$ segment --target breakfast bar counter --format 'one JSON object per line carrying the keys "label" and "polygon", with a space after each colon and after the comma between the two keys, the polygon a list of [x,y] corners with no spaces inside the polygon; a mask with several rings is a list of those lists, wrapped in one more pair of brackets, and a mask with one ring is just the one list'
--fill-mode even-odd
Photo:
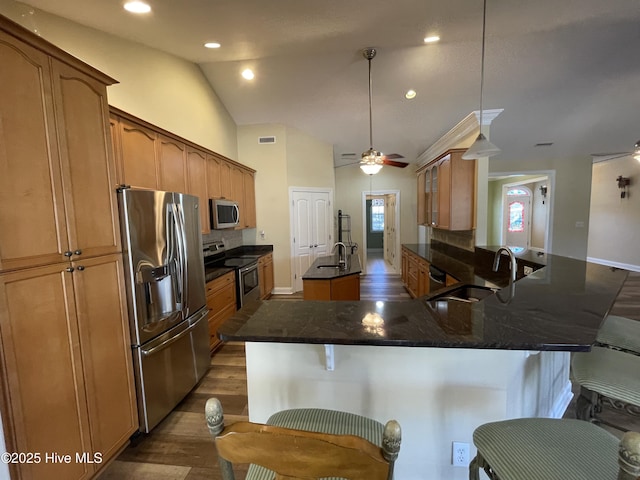
{"label": "breakfast bar counter", "polygon": [[[438,298],[424,297],[407,301],[265,301],[248,304],[222,326],[218,334],[225,340],[245,341],[249,420],[262,423],[275,411],[291,408],[317,407],[341,410],[368,416],[383,423],[394,417],[402,425],[402,445],[395,469],[395,480],[466,480],[469,470],[451,466],[452,441],[470,443],[473,458],[472,433],[477,426],[487,422],[518,417],[561,417],[572,397],[569,369],[571,351],[588,351],[628,272],[577,260],[549,255],[544,257],[545,266],[509,286],[508,274],[496,275],[489,268],[459,265],[458,280],[503,287],[480,301],[466,302],[446,297],[450,289],[436,292]],[[443,259],[442,252],[429,251],[429,262],[459,262],[460,258]]]}

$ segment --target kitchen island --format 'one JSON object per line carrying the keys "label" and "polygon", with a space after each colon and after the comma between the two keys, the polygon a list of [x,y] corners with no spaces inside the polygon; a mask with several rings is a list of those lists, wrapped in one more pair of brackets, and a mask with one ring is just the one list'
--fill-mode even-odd
{"label": "kitchen island", "polygon": [[222,339],[246,341],[249,420],[263,422],[274,411],[298,407],[316,407],[338,409],[366,415],[383,422],[395,417],[403,427],[403,443],[396,467],[397,480],[420,479],[455,480],[467,478],[467,470],[451,466],[451,441],[472,442],[473,429],[485,422],[524,416],[561,417],[572,396],[569,378],[569,351],[589,351],[600,325],[618,294],[628,272],[568,258],[546,255],[544,267],[517,281],[510,290],[506,273],[496,277],[490,269],[472,268],[466,280],[485,281],[505,288],[479,302],[466,303],[451,309],[434,308],[439,304],[426,298],[394,302],[311,302],[265,301],[246,306],[221,327]]}
{"label": "kitchen island", "polygon": [[358,255],[346,255],[346,260],[344,265],[339,265],[339,257],[336,253],[335,255],[323,256],[316,259],[303,276],[303,296],[304,300],[360,300],[360,277],[361,269]]}

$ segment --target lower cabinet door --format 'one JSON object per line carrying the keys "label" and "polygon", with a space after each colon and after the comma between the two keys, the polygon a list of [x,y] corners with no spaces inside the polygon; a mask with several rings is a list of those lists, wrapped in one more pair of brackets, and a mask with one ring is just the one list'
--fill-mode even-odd
{"label": "lower cabinet door", "polygon": [[11,478],[30,479],[88,479],[96,468],[94,464],[76,461],[76,455],[91,451],[88,417],[75,303],[73,292],[73,273],[65,271],[69,264],[63,263],[44,267],[17,271],[0,276],[0,332],[2,345],[1,362],[3,385],[2,417],[7,451],[38,456],[24,459],[25,463],[9,463]]}
{"label": "lower cabinet door", "polygon": [[122,261],[122,256],[116,254],[73,262],[73,279],[83,363],[92,446],[94,451],[101,453],[104,462],[115,455],[139,426],[134,384],[131,347]]}

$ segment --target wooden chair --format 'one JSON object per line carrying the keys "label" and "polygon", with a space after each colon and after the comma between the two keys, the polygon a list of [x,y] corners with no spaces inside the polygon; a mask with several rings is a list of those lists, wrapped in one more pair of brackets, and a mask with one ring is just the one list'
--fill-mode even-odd
{"label": "wooden chair", "polygon": [[392,480],[393,468],[400,448],[401,432],[399,424],[392,419],[385,425],[368,418],[344,412],[320,409],[296,409],[279,412],[269,418],[266,425],[247,422],[238,422],[225,427],[221,403],[215,398],[210,398],[205,405],[205,415],[208,427],[215,440],[223,480],[235,480],[232,467],[234,463],[250,464],[246,480],[262,480],[271,479],[282,480],[332,478],[344,478],[352,480]]}
{"label": "wooden chair", "polygon": [[597,425],[579,420],[567,419],[525,418],[483,424],[474,431],[473,440],[478,452],[469,467],[469,480],[478,480],[481,467],[491,480],[637,480],[640,475],[640,433],[626,432],[621,440]]}

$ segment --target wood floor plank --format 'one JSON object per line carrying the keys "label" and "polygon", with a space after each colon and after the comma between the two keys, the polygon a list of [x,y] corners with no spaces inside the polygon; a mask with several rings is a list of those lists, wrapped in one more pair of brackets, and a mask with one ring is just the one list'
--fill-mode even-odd
{"label": "wood floor plank", "polygon": [[184,466],[159,464],[123,461],[115,460],[109,467],[100,477],[100,480],[186,480],[192,470],[192,467]]}

